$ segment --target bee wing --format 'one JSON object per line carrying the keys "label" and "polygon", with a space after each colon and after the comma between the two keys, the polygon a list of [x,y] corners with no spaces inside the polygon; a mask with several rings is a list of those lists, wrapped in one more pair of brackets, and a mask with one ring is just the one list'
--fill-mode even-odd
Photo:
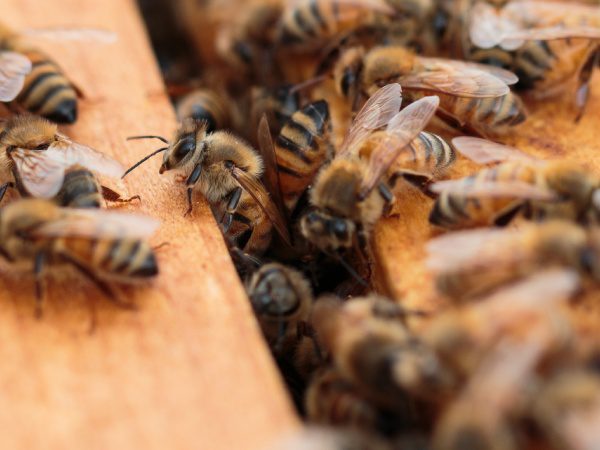
{"label": "bee wing", "polygon": [[287,244],[291,245],[290,237],[285,218],[277,207],[275,203],[260,181],[249,175],[244,171],[236,167],[232,171],[233,176],[244,190],[249,193],[265,213],[277,231]]}
{"label": "bee wing", "polygon": [[258,140],[260,153],[263,159],[265,169],[264,180],[266,187],[277,207],[283,212],[285,211],[284,204],[282,198],[278,168],[277,158],[266,114],[263,114],[259,123],[258,132]]}
{"label": "bee wing", "polygon": [[14,163],[20,179],[24,187],[32,196],[42,198],[52,198],[58,193],[63,183],[65,170],[68,166],[62,161],[57,158],[47,158],[47,151],[41,150],[36,151],[17,148],[13,150],[10,154]]}
{"label": "bee wing", "polygon": [[478,2],[473,7],[470,14],[469,31],[469,36],[472,43],[479,48],[487,49],[499,45],[506,34],[520,30],[522,28],[520,24],[509,16],[500,13],[492,6],[484,2]]}
{"label": "bee wing", "polygon": [[421,70],[401,76],[398,81],[404,89],[413,89],[437,92],[461,97],[476,98],[501,97],[508,94],[510,90],[506,83],[500,78],[473,65],[466,64],[463,62],[436,58],[418,57],[423,66]]}
{"label": "bee wing", "polygon": [[488,164],[511,161],[515,161],[532,165],[539,165],[544,163],[543,161],[525,153],[516,148],[508,146],[480,138],[464,136],[452,139],[452,144],[456,151],[476,163],[481,164]]}
{"label": "bee wing", "polygon": [[45,151],[46,157],[54,159],[65,164],[65,168],[75,165],[80,165],[106,176],[116,178],[120,178],[126,169],[116,160],[88,146],[72,141],[64,136],[60,136],[59,140]]}
{"label": "bee wing", "polygon": [[538,40],[544,41],[549,40],[576,38],[600,40],[600,28],[589,27],[585,26],[574,27],[554,26],[555,27],[537,28],[519,30],[505,33],[500,40],[501,47],[507,50],[513,50],[522,46],[525,41]]}
{"label": "bee wing", "polygon": [[26,75],[31,71],[32,66],[30,60],[25,56],[18,53],[6,51],[0,52],[0,101],[5,102],[12,101],[19,93],[23,86]]}
{"label": "bee wing", "polygon": [[385,86],[381,88],[372,95],[357,114],[336,155],[343,155],[357,148],[373,131],[386,125],[399,112],[402,102],[402,90],[400,84],[394,83]]}
{"label": "bee wing", "polygon": [[469,198],[480,198],[484,197],[493,198],[511,198],[528,200],[549,201],[555,201],[559,200],[559,196],[553,191],[545,188],[519,181],[503,182],[484,182],[464,183],[465,178],[454,180],[445,180],[433,183],[429,188],[433,193],[448,193],[458,195]]}
{"label": "bee wing", "polygon": [[78,237],[99,238],[103,237],[122,238],[147,238],[153,234],[160,224],[158,220],[145,215],[113,211],[89,209],[71,209],[63,208],[61,219],[45,223],[31,231],[33,237]]}
{"label": "bee wing", "polygon": [[117,34],[108,30],[93,28],[72,28],[55,27],[51,28],[46,28],[26,29],[21,31],[21,34],[31,37],[63,41],[74,41],[95,42],[105,44],[114,44],[117,40]]}
{"label": "bee wing", "polygon": [[426,246],[427,256],[426,265],[432,272],[437,273],[451,272],[480,267],[485,267],[505,261],[517,261],[521,259],[524,251],[523,240],[523,233],[513,229],[486,228],[449,233],[430,240]]}
{"label": "bee wing", "polygon": [[[452,61],[452,64],[458,66],[464,66],[465,69],[473,69],[483,71],[499,79],[507,85],[513,85],[517,83],[519,79],[513,72],[494,66],[486,64],[464,61]],[[442,64],[446,63],[447,60],[439,58],[433,58],[431,57],[426,60],[433,62],[438,62]]]}
{"label": "bee wing", "polygon": [[429,96],[421,99],[411,104],[395,115],[389,122],[385,136],[376,146],[370,155],[366,173],[361,184],[359,194],[361,198],[365,198],[378,182],[402,151],[406,150],[411,141],[416,138],[428,123],[434,114],[439,104],[439,96]]}

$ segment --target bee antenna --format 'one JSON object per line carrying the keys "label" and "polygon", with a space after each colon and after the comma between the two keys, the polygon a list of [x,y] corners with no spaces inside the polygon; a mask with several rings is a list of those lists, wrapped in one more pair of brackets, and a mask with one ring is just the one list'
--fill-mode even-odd
{"label": "bee antenna", "polygon": [[161,136],[155,135],[142,135],[138,136],[131,136],[126,138],[126,140],[130,140],[147,139],[157,139],[161,141],[166,144],[169,144],[169,141],[165,138]]}
{"label": "bee antenna", "polygon": [[368,288],[369,286],[365,279],[358,274],[351,265],[347,262],[338,254],[334,252],[323,252],[333,258],[340,263],[345,270],[363,287]]}
{"label": "bee antenna", "polygon": [[129,173],[146,161],[157,154],[164,151],[168,150],[169,147],[163,147],[154,151],[137,162],[132,166],[128,169],[125,172],[122,176],[121,179],[125,178]]}

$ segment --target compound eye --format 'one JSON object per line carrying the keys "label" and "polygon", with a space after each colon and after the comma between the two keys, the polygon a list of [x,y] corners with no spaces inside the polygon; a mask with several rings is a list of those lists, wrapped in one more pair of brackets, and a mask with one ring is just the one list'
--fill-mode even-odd
{"label": "compound eye", "polygon": [[192,137],[186,137],[179,141],[176,146],[174,153],[175,158],[179,160],[183,159],[185,156],[194,150],[196,146],[195,139]]}

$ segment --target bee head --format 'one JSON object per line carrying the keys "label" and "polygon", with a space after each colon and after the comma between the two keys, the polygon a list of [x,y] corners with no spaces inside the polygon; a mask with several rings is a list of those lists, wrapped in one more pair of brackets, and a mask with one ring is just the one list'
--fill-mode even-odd
{"label": "bee head", "polygon": [[336,251],[343,248],[351,248],[355,241],[356,224],[347,218],[337,217],[319,209],[316,209],[309,212],[302,217],[300,223],[301,231],[304,237],[320,249],[327,251]]}
{"label": "bee head", "polygon": [[207,132],[207,123],[204,121],[199,121],[192,119],[186,119],[176,133],[163,158],[163,162],[158,173],[162,173],[169,170],[182,168],[195,158],[198,152],[202,154],[206,146],[205,139]]}

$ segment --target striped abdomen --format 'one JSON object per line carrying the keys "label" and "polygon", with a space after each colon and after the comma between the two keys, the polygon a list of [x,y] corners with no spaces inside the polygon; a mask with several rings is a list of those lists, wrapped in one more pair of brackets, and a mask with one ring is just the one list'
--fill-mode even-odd
{"label": "striped abdomen", "polygon": [[292,212],[299,198],[313,180],[314,176],[329,156],[331,152],[331,146],[328,138],[330,130],[329,108],[326,101],[322,100],[310,104],[293,114],[289,121],[285,124],[275,142],[275,150],[282,194],[286,208]]}
{"label": "striped abdomen", "polygon": [[285,85],[272,89],[264,87],[254,87],[251,92],[251,113],[252,123],[251,132],[255,133],[262,115],[266,114],[268,119],[271,132],[274,135],[278,134],[283,126],[300,107],[300,97],[298,91],[292,91],[292,85]]}
{"label": "striped abdomen", "polygon": [[206,122],[208,127],[206,131],[212,132],[218,129],[225,129],[230,127],[231,123],[231,117],[229,107],[221,97],[214,91],[207,89],[198,89],[185,96],[178,101],[176,110],[178,119],[182,121],[187,118],[192,118],[196,120]]}
{"label": "striped abdomen", "polygon": [[16,101],[30,112],[42,116],[59,123],[74,123],[77,118],[77,94],[75,88],[65,76],[58,65],[42,52],[29,48],[14,48],[28,57],[32,63],[32,72],[26,76],[23,88]]}
{"label": "striped abdomen", "polygon": [[442,138],[435,134],[427,132],[421,132],[416,139],[413,140],[409,146],[410,151],[402,152],[395,162],[393,167],[401,172],[403,169],[410,172],[436,175],[441,174],[451,166],[455,160],[456,156],[454,150]]}
{"label": "striped abdomen", "polygon": [[158,273],[157,262],[152,248],[144,241],[137,239],[110,239],[70,238],[59,238],[55,243],[55,251],[66,258],[74,260],[96,273],[108,277],[116,277],[123,280],[135,278],[144,278],[153,276]]}
{"label": "striped abdomen", "polygon": [[54,199],[58,205],[63,207],[84,208],[99,208],[103,203],[103,199],[100,191],[100,187],[94,175],[87,169],[77,168],[66,173],[62,187]]}
{"label": "striped abdomen", "polygon": [[446,95],[440,95],[440,108],[448,112],[453,116],[457,118],[461,126],[465,126],[478,132],[483,135],[502,133],[508,131],[509,127],[517,125],[523,122],[526,118],[526,111],[522,102],[518,96],[511,92],[505,96],[493,98],[473,98],[457,97]]}
{"label": "striped abdomen", "polygon": [[272,224],[264,212],[249,194],[243,191],[241,199],[233,215],[233,221],[226,234],[241,250],[248,254],[258,256],[265,252],[270,245],[272,234]]}
{"label": "striped abdomen", "polygon": [[[430,214],[429,220],[433,224],[448,228],[461,228],[477,226],[486,226],[494,224],[503,225],[512,218],[511,213],[516,212],[516,208],[523,204],[523,200],[507,197],[491,197],[487,196],[471,197],[443,192],[436,201]],[[544,184],[542,177],[538,176],[534,169],[524,165],[506,163],[484,169],[473,175],[461,180],[466,192],[471,187],[480,183],[491,182],[503,182],[518,181],[533,184]]]}

